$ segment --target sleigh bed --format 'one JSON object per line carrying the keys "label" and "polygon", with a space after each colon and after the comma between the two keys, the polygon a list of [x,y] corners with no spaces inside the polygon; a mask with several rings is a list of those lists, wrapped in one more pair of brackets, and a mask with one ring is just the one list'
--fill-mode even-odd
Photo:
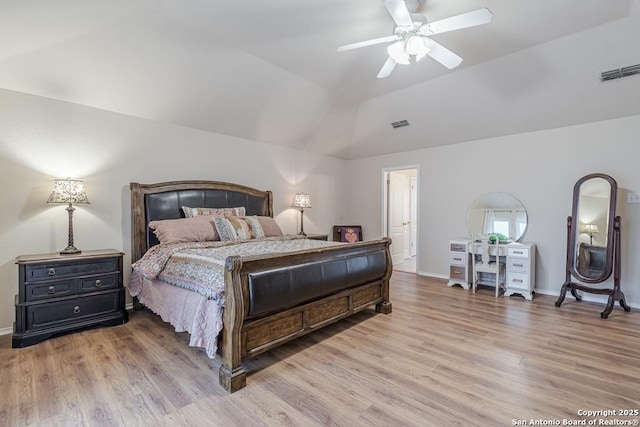
{"label": "sleigh bed", "polygon": [[[173,314],[175,330],[189,330],[189,322],[215,326],[214,313],[221,313],[221,324],[214,331],[222,360],[219,372],[219,383],[230,393],[245,387],[247,374],[241,362],[375,304],[376,312],[388,314],[392,308],[389,298],[389,281],[392,269],[388,238],[350,244],[313,241],[297,237],[302,248],[291,251],[283,249],[278,253],[251,255],[234,255],[226,257],[219,268],[223,277],[221,297],[217,299],[185,288],[171,285],[157,279],[141,278],[136,266],[145,261],[145,253],[165,249],[149,226],[150,222],[184,218],[183,206],[223,209],[242,207],[246,218],[273,218],[272,193],[235,184],[211,181],[176,181],[152,184],[131,183],[132,231],[132,261],[134,267],[130,289],[136,277],[134,305],[139,306],[138,299],[154,312]],[[224,242],[200,242],[174,245],[165,252],[194,251],[193,246],[215,246],[214,251],[226,251]],[[266,245],[277,245],[273,240],[283,240],[283,244],[295,244],[286,236],[264,238]],[[183,307],[208,307],[208,311],[196,315]],[[207,347],[206,339],[199,336],[194,344],[192,335],[192,345]],[[253,241],[236,242],[242,246]]]}

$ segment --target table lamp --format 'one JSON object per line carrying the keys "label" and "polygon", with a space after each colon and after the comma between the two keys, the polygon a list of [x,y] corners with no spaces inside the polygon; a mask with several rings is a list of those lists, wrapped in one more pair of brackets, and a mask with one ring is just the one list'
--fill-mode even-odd
{"label": "table lamp", "polygon": [[583,232],[589,235],[590,239],[590,245],[593,245],[593,235],[599,233],[598,226],[594,224],[585,224],[584,227]]}
{"label": "table lamp", "polygon": [[63,250],[59,254],[77,254],[82,251],[74,246],[73,229],[73,223],[72,219],[74,209],[73,204],[90,204],[84,189],[83,181],[79,180],[73,180],[69,179],[58,179],[54,180],[54,189],[46,203],[64,203],[68,204],[66,209],[68,212],[68,246]]}
{"label": "table lamp", "polygon": [[303,213],[305,208],[311,208],[310,200],[310,196],[305,193],[297,193],[294,200],[293,207],[300,209],[301,215],[301,231],[297,234],[305,236],[307,235],[304,231],[303,220]]}

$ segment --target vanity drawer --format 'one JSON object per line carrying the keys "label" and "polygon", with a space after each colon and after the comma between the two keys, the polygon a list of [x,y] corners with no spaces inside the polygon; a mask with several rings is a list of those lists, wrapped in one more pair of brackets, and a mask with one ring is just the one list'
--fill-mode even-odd
{"label": "vanity drawer", "polygon": [[467,246],[466,244],[458,243],[451,243],[450,246],[450,251],[455,252],[467,252]]}
{"label": "vanity drawer", "polygon": [[512,289],[520,289],[529,290],[529,275],[521,273],[508,273],[507,276],[507,281],[506,285],[507,289],[511,288]]}
{"label": "vanity drawer", "polygon": [[529,248],[522,248],[518,247],[516,248],[507,248],[508,252],[507,255],[508,257],[512,257],[529,258]]}
{"label": "vanity drawer", "polygon": [[465,265],[467,260],[467,255],[465,251],[465,253],[457,252],[450,252],[450,260],[449,260],[451,265],[459,265],[463,266]]}
{"label": "vanity drawer", "polygon": [[466,283],[467,279],[466,269],[465,267],[455,266],[451,265],[453,266],[450,266],[450,279],[453,279],[460,280]]}
{"label": "vanity drawer", "polygon": [[507,267],[510,272],[523,273],[528,273],[529,269],[528,260],[520,258],[508,258],[508,262]]}

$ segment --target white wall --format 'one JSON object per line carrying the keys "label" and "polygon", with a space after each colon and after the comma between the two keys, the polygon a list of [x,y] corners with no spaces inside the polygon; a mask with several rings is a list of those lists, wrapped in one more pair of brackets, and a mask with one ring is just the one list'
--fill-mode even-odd
{"label": "white wall", "polygon": [[[619,214],[622,218],[622,287],[628,302],[636,307],[640,306],[640,204],[626,204],[627,191],[640,192],[640,176],[637,163],[640,158],[640,115],[626,118],[571,127],[508,136],[351,161],[349,165],[350,192],[349,217],[362,225],[367,238],[382,237],[382,169],[419,164],[419,206],[418,273],[446,278],[448,272],[448,240],[466,237],[466,211],[476,198],[488,192],[507,192],[519,199],[528,211],[529,225],[524,240],[537,244],[537,288],[539,292],[557,295],[565,278],[566,234],[566,218],[571,214],[573,185],[582,176],[595,172],[610,174],[617,181],[619,188]],[[596,295],[590,294],[587,298],[598,299]]]}
{"label": "white wall", "polygon": [[67,213],[64,205],[49,205],[45,203],[52,189],[53,179],[69,177],[83,179],[91,205],[79,205],[74,213],[74,244],[82,250],[114,248],[125,252],[125,278],[130,268],[130,182],[146,183],[190,179],[207,179],[233,182],[273,191],[275,217],[285,233],[298,233],[300,212],[290,207],[295,193],[301,191],[309,193],[312,199],[312,208],[305,211],[305,231],[330,233],[332,225],[347,220],[340,215],[348,196],[343,190],[346,161],[338,159],[158,122],[154,122],[73,104],[0,89],[0,196],[4,202],[0,214],[0,333],[7,332],[15,319],[14,296],[17,292],[17,266],[13,263],[16,255],[57,252],[67,246]]}

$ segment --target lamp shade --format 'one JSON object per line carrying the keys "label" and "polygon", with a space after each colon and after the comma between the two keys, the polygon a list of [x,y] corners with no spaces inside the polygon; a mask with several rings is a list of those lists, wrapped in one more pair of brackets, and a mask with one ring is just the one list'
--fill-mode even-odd
{"label": "lamp shade", "polygon": [[64,179],[56,179],[54,182],[54,188],[47,202],[48,203],[62,203],[85,204],[89,204],[89,202],[84,187],[84,182],[80,180]]}
{"label": "lamp shade", "polygon": [[309,194],[303,193],[297,193],[295,196],[294,200],[293,207],[304,209],[307,208],[311,208],[310,198]]}
{"label": "lamp shade", "polygon": [[594,224],[587,224],[585,225],[584,226],[584,233],[591,235],[596,234],[600,233],[599,232],[598,226]]}

